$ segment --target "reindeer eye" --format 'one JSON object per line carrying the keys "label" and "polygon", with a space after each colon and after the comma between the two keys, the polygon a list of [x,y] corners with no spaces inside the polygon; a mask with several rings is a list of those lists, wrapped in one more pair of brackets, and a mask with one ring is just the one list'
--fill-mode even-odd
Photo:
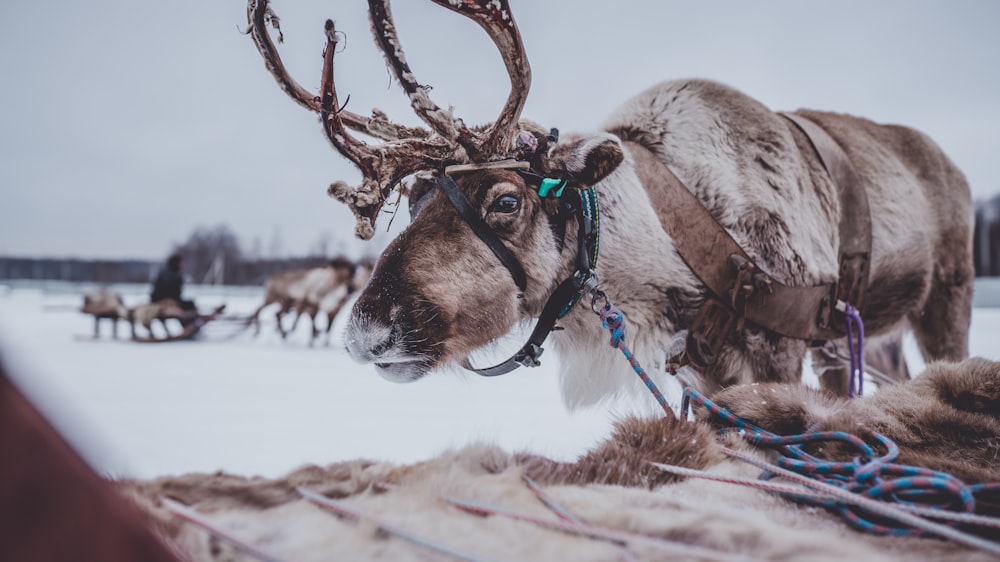
{"label": "reindeer eye", "polygon": [[520,208],[521,202],[520,198],[514,195],[507,194],[499,196],[492,204],[489,210],[490,212],[507,213],[511,213],[515,212]]}

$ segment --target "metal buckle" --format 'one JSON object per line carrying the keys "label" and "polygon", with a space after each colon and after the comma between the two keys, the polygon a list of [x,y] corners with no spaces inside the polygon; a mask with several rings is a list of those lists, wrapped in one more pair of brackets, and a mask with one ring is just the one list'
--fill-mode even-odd
{"label": "metal buckle", "polygon": [[524,349],[515,356],[513,360],[520,365],[526,367],[537,367],[541,365],[539,359],[544,350],[541,346],[530,342]]}
{"label": "metal buckle", "polygon": [[713,296],[709,296],[699,309],[695,319],[689,331],[686,343],[686,355],[692,365],[698,368],[703,369],[715,362],[728,336],[732,332],[737,319],[735,313],[723,302]]}

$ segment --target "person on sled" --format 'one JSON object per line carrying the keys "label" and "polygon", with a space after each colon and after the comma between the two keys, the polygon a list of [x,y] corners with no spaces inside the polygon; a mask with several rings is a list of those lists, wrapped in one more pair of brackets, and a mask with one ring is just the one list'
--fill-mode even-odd
{"label": "person on sled", "polygon": [[159,272],[153,284],[150,300],[155,303],[168,299],[172,299],[185,311],[197,314],[194,300],[185,300],[181,298],[184,280],[183,275],[183,256],[175,253],[168,258],[165,265]]}

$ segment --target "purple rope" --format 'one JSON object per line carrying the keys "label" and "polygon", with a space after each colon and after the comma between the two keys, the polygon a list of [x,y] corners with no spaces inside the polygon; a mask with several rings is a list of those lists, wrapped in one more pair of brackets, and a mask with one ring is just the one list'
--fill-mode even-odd
{"label": "purple rope", "polygon": [[[859,397],[863,395],[864,366],[863,352],[864,344],[864,329],[861,317],[857,309],[847,303],[844,312],[847,325],[847,339],[850,361],[850,375],[848,393],[849,398]],[[857,346],[854,345],[854,336],[857,331]]]}

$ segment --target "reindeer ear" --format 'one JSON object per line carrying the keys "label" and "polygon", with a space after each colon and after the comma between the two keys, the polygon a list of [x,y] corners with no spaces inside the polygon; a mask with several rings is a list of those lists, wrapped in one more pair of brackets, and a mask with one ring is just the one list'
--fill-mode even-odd
{"label": "reindeer ear", "polygon": [[578,183],[583,186],[591,186],[602,180],[619,166],[625,157],[622,145],[618,138],[607,133],[582,137],[573,137],[560,141],[549,149],[543,164],[548,175],[568,179]]}

